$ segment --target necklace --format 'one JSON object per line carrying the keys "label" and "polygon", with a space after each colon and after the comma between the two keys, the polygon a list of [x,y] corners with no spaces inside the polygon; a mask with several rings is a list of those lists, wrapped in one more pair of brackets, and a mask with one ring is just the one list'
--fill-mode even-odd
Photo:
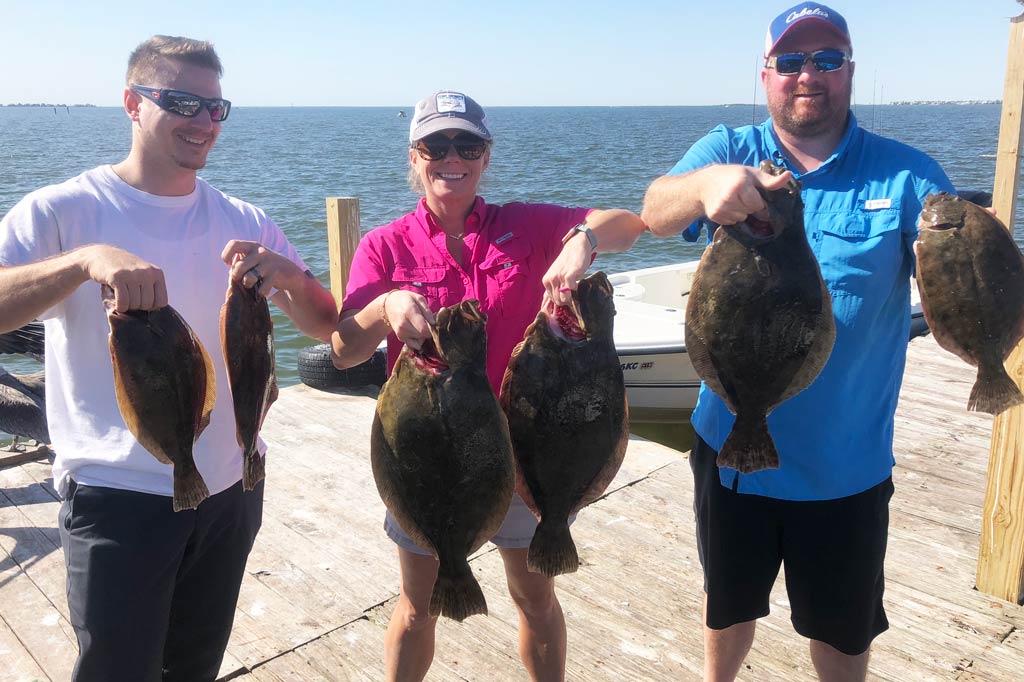
{"label": "necklace", "polygon": [[446,232],[446,236],[450,238],[455,240],[462,241],[465,235],[465,231],[462,232],[456,235],[448,234]]}

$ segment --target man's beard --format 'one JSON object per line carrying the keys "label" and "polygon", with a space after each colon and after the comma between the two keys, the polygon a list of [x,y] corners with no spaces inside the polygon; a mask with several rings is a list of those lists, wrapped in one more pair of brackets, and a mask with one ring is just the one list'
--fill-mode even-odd
{"label": "man's beard", "polygon": [[775,126],[785,132],[795,137],[806,138],[816,137],[833,131],[836,125],[844,125],[849,106],[845,107],[843,114],[839,113],[840,109],[828,94],[824,95],[812,110],[805,109],[798,111],[795,93],[787,97],[780,103],[769,101],[768,105],[769,113]]}

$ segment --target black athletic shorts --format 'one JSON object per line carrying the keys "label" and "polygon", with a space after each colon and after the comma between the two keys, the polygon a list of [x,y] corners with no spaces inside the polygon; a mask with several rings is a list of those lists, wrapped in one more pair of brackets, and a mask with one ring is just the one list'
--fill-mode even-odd
{"label": "black athletic shorts", "polygon": [[734,492],[721,485],[715,451],[698,436],[689,459],[694,476],[694,503],[699,557],[704,570],[708,628],[721,629],[768,615],[771,589],[783,561],[794,629],[803,636],[825,642],[849,656],[866,652],[874,638],[889,627],[883,607],[884,576],[883,569],[888,533],[888,504],[894,490],[891,477],[871,489],[848,497],[823,501],[790,501]]}

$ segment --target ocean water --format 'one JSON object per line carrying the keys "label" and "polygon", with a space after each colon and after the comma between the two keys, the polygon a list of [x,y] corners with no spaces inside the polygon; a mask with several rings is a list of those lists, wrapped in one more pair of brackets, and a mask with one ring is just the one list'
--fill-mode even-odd
{"label": "ocean water", "polygon": [[[223,191],[262,207],[283,229],[316,276],[329,287],[325,202],[327,196],[359,197],[363,231],[412,211],[418,198],[406,184],[408,119],[400,117],[398,108],[237,108],[231,114],[201,176]],[[704,107],[494,107],[487,110],[496,142],[480,192],[489,202],[528,201],[604,208],[619,207],[639,211],[647,185],[669,170],[695,140],[719,123],[737,127],[766,118],[764,107],[727,105]],[[130,146],[130,125],[119,108],[2,108],[0,119],[0,216],[32,189],[62,181],[95,166],[123,160]],[[854,111],[863,127],[912,145],[934,156],[959,189],[992,189],[1000,112],[997,104],[963,105],[859,106]],[[645,234],[629,253],[601,255],[595,266],[612,273],[699,257],[701,247],[678,239],[658,240]],[[315,342],[297,332],[272,305],[276,328],[279,382],[283,387],[297,382],[296,351]],[[33,362],[3,357],[0,361],[12,371],[31,371]],[[1024,244],[1024,227],[1019,217],[1015,229],[1018,243]]]}

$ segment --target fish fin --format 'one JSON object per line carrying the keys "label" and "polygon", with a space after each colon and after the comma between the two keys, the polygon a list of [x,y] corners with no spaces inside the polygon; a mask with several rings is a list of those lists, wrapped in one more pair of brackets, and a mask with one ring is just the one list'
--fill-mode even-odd
{"label": "fish fin", "polygon": [[262,430],[263,423],[269,410],[272,405],[279,398],[279,388],[276,381],[276,376],[271,375],[263,410],[263,414],[261,415],[259,427]]}
{"label": "fish fin", "polygon": [[216,402],[216,376],[212,361],[209,355],[198,338],[193,335],[194,340],[201,355],[205,366],[206,380],[206,393],[200,418],[195,435],[197,441],[201,434],[210,423],[212,411]]}
{"label": "fish fin", "polygon": [[259,482],[265,478],[265,463],[264,458],[260,456],[258,449],[254,446],[251,451],[247,452],[243,458],[243,489],[250,492]]}
{"label": "fish fin", "polygon": [[434,617],[443,615],[459,622],[472,615],[480,614],[487,615],[487,605],[481,588],[466,560],[464,558],[449,570],[439,571],[432,593],[429,608],[429,614]]}
{"label": "fish fin", "polygon": [[527,566],[531,572],[542,574],[550,578],[566,573],[576,572],[579,567],[579,558],[567,521],[563,519],[556,522],[549,522],[542,518],[535,532],[529,548]]}
{"label": "fish fin", "polygon": [[174,465],[174,487],[173,506],[174,512],[197,508],[199,504],[209,496],[209,490],[197,468],[192,467],[185,471],[180,466]]}
{"label": "fish fin", "polygon": [[1015,405],[1024,404],[1024,395],[1013,380],[1007,373],[1002,363],[990,367],[988,363],[980,364],[976,381],[970,394],[967,407],[968,411],[977,411],[997,415]]}
{"label": "fish fin", "polygon": [[766,416],[750,417],[742,413],[737,415],[736,421],[718,455],[717,462],[718,467],[729,467],[746,474],[765,469],[779,468],[780,464],[778,452],[769,432]]}

